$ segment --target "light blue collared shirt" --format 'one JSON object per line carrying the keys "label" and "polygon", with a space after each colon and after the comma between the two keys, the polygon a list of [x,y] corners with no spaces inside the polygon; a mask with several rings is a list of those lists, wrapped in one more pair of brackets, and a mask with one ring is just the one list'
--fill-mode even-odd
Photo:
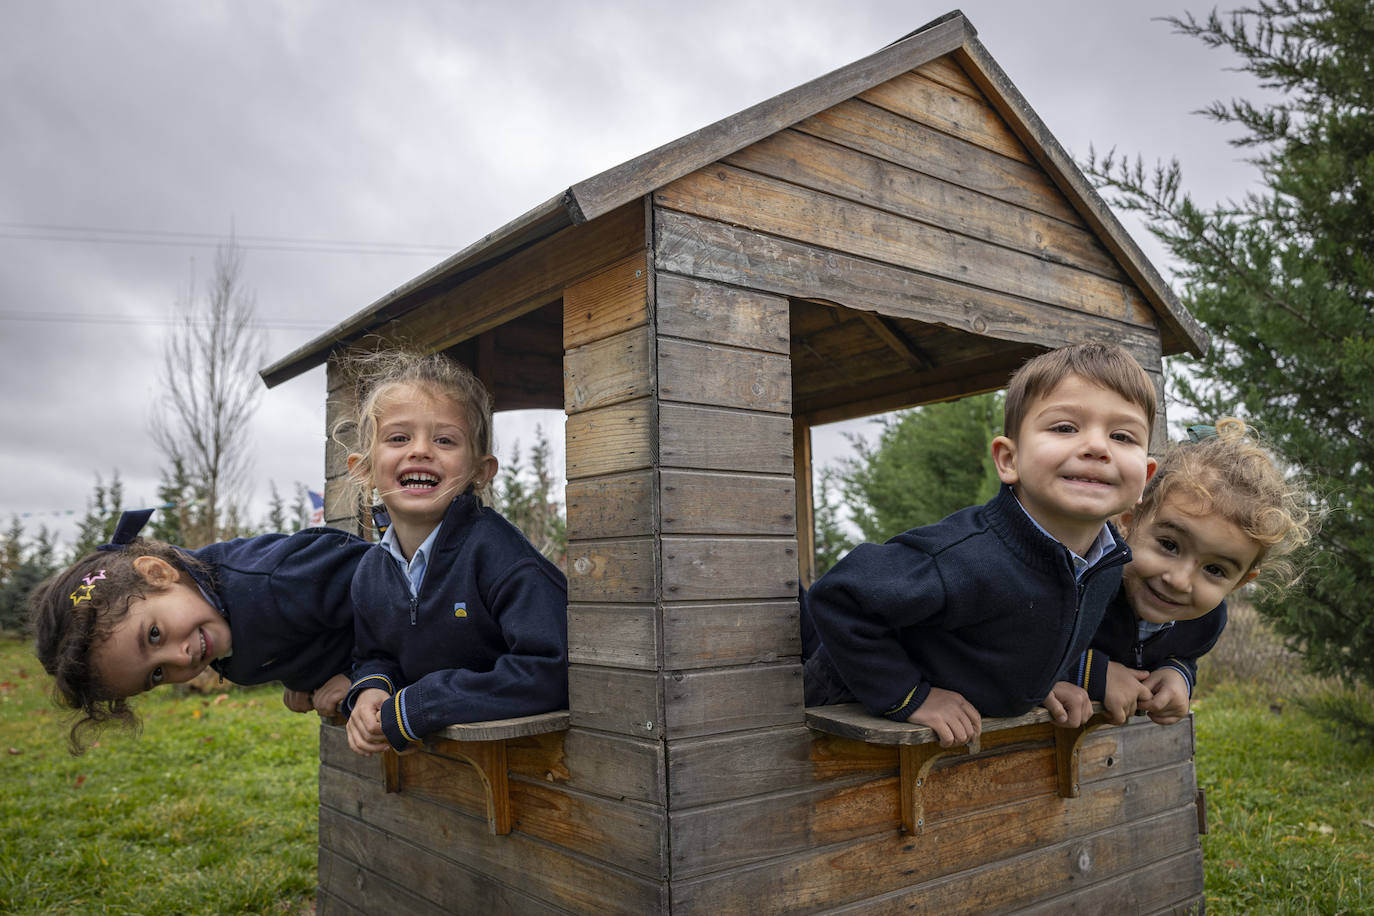
{"label": "light blue collared shirt", "polygon": [[[1085,572],[1098,562],[1108,551],[1114,547],[1116,542],[1108,525],[1104,522],[1099,534],[1086,552],[1084,556],[1080,556],[1067,546],[1074,569],[1075,579],[1080,580]],[[1018,497],[1017,504],[1040,532],[1057,541],[1020,503]]]}
{"label": "light blue collared shirt", "polygon": [[380,543],[397,561],[407,578],[412,596],[416,596],[422,584],[428,564],[428,556],[432,549],[441,525],[436,525],[425,540],[415,551],[413,556],[408,561],[403,554],[393,525],[387,529]]}

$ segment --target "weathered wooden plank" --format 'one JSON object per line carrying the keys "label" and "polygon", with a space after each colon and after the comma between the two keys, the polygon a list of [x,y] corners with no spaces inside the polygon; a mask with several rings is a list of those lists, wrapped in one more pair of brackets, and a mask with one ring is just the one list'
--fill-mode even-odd
{"label": "weathered wooden plank", "polygon": [[446,857],[546,902],[580,913],[615,912],[629,916],[658,911],[666,906],[664,883],[630,874],[620,869],[558,848],[514,832],[497,841],[488,833],[485,818],[474,818],[414,796],[384,793],[383,787],[331,767],[320,768],[320,807],[359,818],[367,825],[400,837],[433,837],[436,847],[441,846]]}
{"label": "weathered wooden plank", "polygon": [[[812,786],[814,779],[814,768],[810,760],[812,739],[810,731],[794,726],[677,740],[671,743],[672,782],[669,788],[670,808],[675,812],[738,798],[774,793]],[[897,771],[894,756],[891,771]]]}
{"label": "weathered wooden plank", "polygon": [[654,531],[654,474],[651,469],[604,477],[569,480],[565,490],[567,529],[575,539],[588,539],[651,535]]}
{"label": "weathered wooden plank", "polygon": [[350,750],[343,724],[347,720],[341,717],[339,726],[322,721],[319,734],[319,754],[321,763],[348,771],[361,778],[380,781],[382,776],[382,766],[379,757],[364,757]]}
{"label": "weathered wooden plank", "polygon": [[738,534],[790,536],[795,534],[795,485],[792,477],[753,475],[713,472],[664,470],[660,476],[662,530],[663,534]]}
{"label": "weathered wooden plank", "polygon": [[752,290],[741,289],[660,272],[657,277],[656,302],[657,326],[660,334],[726,345],[787,354],[789,350],[789,309],[786,299]]}
{"label": "weathered wooden plank", "polygon": [[801,666],[794,662],[775,664],[663,673],[666,733],[669,738],[680,738],[792,724],[800,719],[802,712]]}
{"label": "weathered wooden plank", "polygon": [[1130,349],[1146,349],[1154,331],[1084,313],[1034,304],[996,292],[834,252],[671,211],[655,211],[657,267],[716,280],[734,279],[749,286],[799,298],[820,298],[851,308],[872,310],[890,316],[940,324],[977,335],[1049,347],[1093,340],[1113,339]]}
{"label": "weathered wooden plank", "polygon": [[644,397],[653,393],[653,349],[649,327],[639,327],[567,351],[564,357],[564,407],[568,414]]}
{"label": "weathered wooden plank", "polygon": [[[701,875],[673,882],[673,914],[751,914],[751,901],[776,900],[801,912],[863,899],[1068,840],[1191,805],[1193,788],[1191,765],[1178,765],[1137,775],[1128,788],[1123,778],[1097,782],[1072,800],[1049,794],[1020,803],[1013,818],[1002,805],[942,823],[917,836],[899,833],[895,780],[887,780],[887,792],[857,787],[838,794],[831,790],[742,800],[675,815],[670,819],[675,879],[680,856],[684,867]],[[856,829],[853,813],[873,810],[890,797],[890,813],[872,826],[878,831],[840,845],[829,842],[833,834],[853,835]],[[727,862],[735,863],[731,870],[710,872]]]}
{"label": "weathered wooden plank", "polygon": [[505,259],[448,290],[432,296],[420,307],[406,313],[384,328],[385,337],[435,349],[443,349],[562,298],[566,287],[644,248],[645,223],[643,205],[634,200],[594,223],[566,228]]}
{"label": "weathered wooden plank", "polygon": [[892,113],[1023,163],[1034,165],[1035,161],[1021,142],[987,102],[950,89],[916,72],[909,72],[863,92],[857,97]]}
{"label": "weathered wooden plank", "polygon": [[646,251],[639,250],[601,270],[567,286],[563,294],[564,316],[564,347],[569,350],[647,323],[649,281]]}
{"label": "weathered wooden plank", "polygon": [[567,552],[569,601],[579,603],[627,602],[653,601],[655,597],[655,546],[652,539],[637,538],[620,541],[569,541]]}
{"label": "weathered wooden plank", "polygon": [[798,571],[795,539],[679,537],[665,537],[661,539],[662,587],[664,599],[676,601],[794,597],[798,592]]}
{"label": "weathered wooden plank", "polygon": [[[378,832],[371,835],[371,848],[362,861],[368,863],[366,867],[323,848],[319,850],[318,863],[321,889],[331,896],[347,897],[349,908],[365,913],[403,914],[407,916],[445,916],[449,911],[442,905],[414,893],[402,884],[387,877],[405,869],[407,856],[414,856],[414,848]],[[550,912],[546,906],[542,912]]]}
{"label": "weathered wooden plank", "polygon": [[430,737],[437,739],[447,739],[461,741],[487,741],[511,739],[566,731],[570,722],[567,709],[526,716],[448,725],[433,733]]}
{"label": "weathered wooden plank", "polygon": [[568,673],[573,725],[639,738],[660,738],[664,735],[662,680],[658,673],[578,665],[572,665]]}
{"label": "weathered wooden plank", "polygon": [[1147,325],[1154,316],[1142,296],[1132,286],[875,209],[723,165],[716,165],[678,180],[655,194],[656,205],[790,239],[833,251],[843,252],[1040,302],[1130,323]]}
{"label": "weathered wooden plank", "polygon": [[659,338],[657,352],[660,397],[665,400],[772,412],[787,413],[791,408],[790,360],[784,356],[664,338]]}
{"label": "weathered wooden plank", "polygon": [[651,467],[652,460],[651,399],[645,398],[570,415],[565,425],[566,473],[569,480]]}
{"label": "weathered wooden plank", "polygon": [[[1147,913],[1163,902],[1176,900],[1201,890],[1201,874],[1195,876],[1188,860],[1197,858],[1197,843],[1187,808],[1115,827],[1086,838],[1077,838],[1009,860],[998,861],[893,893],[829,911],[846,916],[879,916],[916,912],[938,912],[942,914],[977,914],[997,912],[1060,914]],[[1170,875],[1161,874],[1164,863],[1176,872]]]}
{"label": "weathered wooden plank", "polygon": [[943,56],[920,66],[913,71],[934,82],[980,101],[986,101],[984,95],[951,56]]}
{"label": "weathered wooden plank", "polygon": [[[1204,885],[1202,850],[1195,848],[1142,867],[1108,881],[1076,889],[1071,892],[1017,912],[1022,916],[1092,916],[1107,912],[1156,916],[1199,916],[1203,913]],[[1144,839],[1132,836],[1121,839],[1139,851],[1139,842]]]}
{"label": "weathered wooden plank", "polygon": [[552,914],[564,911],[483,875],[445,857],[439,849],[386,834],[333,809],[322,806],[319,817],[322,848],[319,867],[321,888],[336,892],[354,902],[367,905],[367,912],[395,912],[389,898],[375,899],[380,878],[375,872],[380,861],[385,863],[385,874],[393,884],[434,905],[438,913],[451,913],[456,900],[466,908],[486,914]]}
{"label": "weathered wooden plank", "polygon": [[338,897],[320,889],[317,894],[315,916],[368,916],[363,911],[350,906]]}
{"label": "weathered wooden plank", "polygon": [[[906,722],[897,722],[873,715],[857,703],[850,703],[807,708],[806,723],[816,730],[867,743],[902,745],[928,744],[939,741],[934,731],[927,727]],[[1052,725],[1052,719],[1048,711],[1042,707],[1037,707],[1022,716],[983,719],[982,734],[1014,729],[1029,725]]]}
{"label": "weathered wooden plank", "polygon": [[654,605],[600,605],[572,603],[568,608],[569,660],[576,663],[653,670],[657,669],[659,616]]}
{"label": "weathered wooden plank", "polygon": [[1083,220],[1040,166],[1007,158],[857,99],[844,102],[795,125],[797,130],[847,146],[863,149],[889,161],[1075,225],[1083,225]]}
{"label": "weathered wooden plank", "polygon": [[788,473],[792,466],[792,421],[785,415],[756,413],[665,403],[660,406],[659,423],[660,453],[663,466],[765,473]]}
{"label": "weathered wooden plank", "polygon": [[606,797],[632,799],[662,806],[665,800],[666,770],[664,744],[650,737],[628,737],[583,729],[575,728],[568,732],[565,743],[568,784]]}
{"label": "weathered wooden plank", "polygon": [[1124,273],[1095,237],[1085,229],[881,159],[870,148],[853,149],[797,131],[787,131],[744,149],[725,161],[733,165],[830,194],[1042,258],[1070,265],[1119,281],[1125,279]]}
{"label": "weathered wooden plank", "polygon": [[801,649],[797,604],[794,600],[716,604],[664,604],[662,611],[664,669],[670,670],[776,661],[789,657],[798,657]]}

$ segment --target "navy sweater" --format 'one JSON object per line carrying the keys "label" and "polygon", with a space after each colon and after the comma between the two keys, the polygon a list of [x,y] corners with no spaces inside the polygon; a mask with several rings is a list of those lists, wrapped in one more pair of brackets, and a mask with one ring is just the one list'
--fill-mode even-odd
{"label": "navy sweater", "polygon": [[932,525],[910,530],[881,545],[863,544],[851,551],[810,589],[807,605],[832,666],[855,697],[875,714],[903,722],[924,702],[932,686],[959,692],[985,716],[1019,716],[1042,702],[1055,682],[1079,661],[1121,581],[1121,569],[1130,551],[1113,529],[1116,545],[1077,582],[1068,549],[1039,530],[1018,504],[1010,488],[1005,486],[985,505],[962,510]]}
{"label": "navy sweater", "polygon": [[405,571],[385,548],[375,545],[358,566],[351,593],[356,607],[354,681],[346,704],[351,708],[361,690],[378,686],[393,695],[381,708],[381,723],[389,741],[398,750],[448,724],[525,716],[567,707],[567,582],[561,571],[538,552],[519,530],[493,509],[479,507],[471,493],[455,498],[446,512],[418,594],[412,597]]}
{"label": "navy sweater", "polygon": [[350,672],[353,646],[353,612],[348,593],[357,565],[370,548],[368,542],[333,528],[311,528],[290,535],[270,534],[217,543],[187,552],[205,566],[191,573],[211,602],[228,621],[232,637],[232,655],[212,662],[212,667],[226,679],[245,686],[278,680],[291,690],[313,691],[334,675]]}
{"label": "navy sweater", "polygon": [[1227,622],[1227,607],[1224,601],[1206,615],[1190,620],[1180,620],[1140,641],[1138,634],[1137,618],[1122,589],[1109,607],[1085,657],[1085,686],[1091,699],[1101,701],[1105,696],[1107,664],[1111,660],[1139,670],[1152,671],[1171,666],[1184,675],[1190,697],[1196,682],[1198,659],[1215,645]]}

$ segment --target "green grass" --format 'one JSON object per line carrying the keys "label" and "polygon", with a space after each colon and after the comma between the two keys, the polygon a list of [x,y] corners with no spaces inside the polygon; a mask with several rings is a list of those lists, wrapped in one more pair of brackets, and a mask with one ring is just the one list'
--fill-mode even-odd
{"label": "green grass", "polygon": [[1370,714],[1368,694],[1316,692],[1313,698],[1278,698],[1266,687],[1228,682],[1214,687],[1195,704],[1197,782],[1206,790],[1209,833],[1203,839],[1208,916],[1271,914],[1374,914],[1374,750],[1352,725],[1339,726],[1312,711],[1327,704]]}
{"label": "green grass", "polygon": [[0,639],[0,912],[32,914],[209,914],[310,912],[314,890],[317,834],[317,716],[292,714],[281,704],[278,686],[207,695],[158,690],[136,701],[145,726],[139,739],[123,729],[108,729],[82,758],[67,752],[68,715],[50,704],[47,679],[25,643]]}
{"label": "green grass", "polygon": [[[297,914],[309,911],[316,879],[317,717],[286,712],[276,687],[205,696],[164,690],[142,697],[143,737],[112,729],[82,758],[66,752],[66,718],[47,698],[47,679],[23,642],[0,639],[0,912],[22,914]],[[1204,837],[1208,914],[1341,914],[1374,913],[1374,771],[1374,749],[1356,739],[1355,725],[1339,733],[1295,699],[1277,700],[1265,686],[1214,683],[1196,704],[1198,782],[1206,789],[1210,833]],[[1371,714],[1368,699],[1343,695],[1321,700],[1328,706]]]}

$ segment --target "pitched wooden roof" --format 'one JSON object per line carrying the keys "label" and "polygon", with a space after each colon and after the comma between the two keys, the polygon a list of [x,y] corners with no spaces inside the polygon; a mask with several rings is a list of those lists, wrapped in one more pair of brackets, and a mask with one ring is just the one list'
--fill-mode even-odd
{"label": "pitched wooden roof", "polygon": [[977,38],[973,25],[957,9],[869,56],[742,111],[578,183],[460,251],[260,372],[267,386],[275,386],[324,362],[333,348],[359,338],[387,322],[423,304],[431,295],[459,284],[516,251],[568,227],[590,221],[758,141],[941,56],[952,53],[1138,287],[1159,315],[1164,354],[1185,351],[1200,355],[1209,345],[1205,333],[1183,306],[1074,163]]}

